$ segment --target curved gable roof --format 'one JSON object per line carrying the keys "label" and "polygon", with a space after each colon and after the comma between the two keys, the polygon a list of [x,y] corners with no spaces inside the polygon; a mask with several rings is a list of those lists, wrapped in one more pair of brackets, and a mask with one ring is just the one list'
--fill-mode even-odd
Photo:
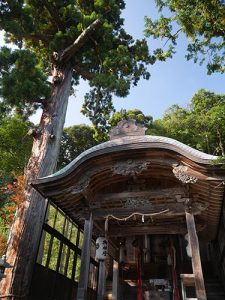
{"label": "curved gable roof", "polygon": [[40,178],[35,181],[35,185],[40,182],[41,183],[52,181],[59,179],[69,174],[79,165],[86,160],[106,154],[120,151],[124,151],[132,149],[159,149],[170,150],[175,152],[197,163],[207,165],[211,165],[218,157],[204,153],[180,142],[171,138],[164,137],[160,136],[147,136],[129,136],[120,138],[100,144],[91,148],[87,150],[82,153],[70,163],[62,169],[46,177]]}
{"label": "curved gable roof", "polygon": [[[182,182],[182,176],[187,176],[196,179],[195,184],[189,183],[189,194],[193,196],[194,202],[210,208],[202,212],[199,222],[204,221],[205,227],[203,234],[208,231],[208,238],[213,239],[216,233],[223,201],[224,187],[224,170],[211,163],[219,157],[201,152],[173,139],[160,136],[124,136],[98,145],[87,150],[82,153],[69,164],[61,170],[47,177],[39,178],[32,182],[32,186],[45,197],[50,199],[72,218],[76,218],[85,206],[98,202],[99,197],[111,192],[120,193],[120,188],[122,193],[126,191],[128,182],[130,177],[133,165],[126,174],[127,165],[132,161],[143,168],[143,172],[138,172],[138,176],[146,181],[146,186],[147,190],[143,193],[151,193],[154,197],[154,190],[158,193],[161,187],[165,185],[164,190],[162,187],[162,192],[168,189],[172,192],[176,188],[181,189],[185,191],[184,183],[188,183],[192,181]],[[171,201],[169,194],[163,196],[165,206],[167,200]],[[176,195],[172,196],[174,204],[179,206],[176,201]],[[108,200],[100,200],[107,203],[102,205],[108,205]],[[120,172],[114,170],[119,165]],[[184,168],[179,175],[179,167]],[[187,173],[182,174],[183,170]],[[175,172],[178,167],[178,173]]]}

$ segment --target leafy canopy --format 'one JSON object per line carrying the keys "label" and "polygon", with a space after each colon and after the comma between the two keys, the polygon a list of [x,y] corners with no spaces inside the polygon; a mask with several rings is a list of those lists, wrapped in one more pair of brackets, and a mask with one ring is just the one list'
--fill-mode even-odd
{"label": "leafy canopy", "polygon": [[[101,136],[97,135],[94,128],[84,124],[80,124],[82,125],[77,125],[69,127],[64,129],[63,135],[61,141],[60,152],[58,160],[58,169],[60,169],[68,164],[80,154],[84,151],[96,145],[101,142],[105,141],[109,139],[106,128],[102,128],[102,132]],[[108,125],[108,129],[117,125],[119,121],[126,119],[135,119],[139,124],[144,124],[146,128],[150,128],[152,124],[152,116],[147,116],[141,111],[137,109],[129,110],[127,111],[124,109],[119,112],[115,112],[109,120]]]}
{"label": "leafy canopy", "polygon": [[117,125],[119,121],[124,120],[133,119],[137,121],[137,123],[145,125],[146,129],[150,128],[153,120],[152,116],[148,115],[145,115],[142,111],[138,109],[134,109],[130,110],[123,109],[119,112],[116,112],[114,113],[109,121],[110,126],[113,127]]}
{"label": "leafy canopy", "polygon": [[[16,52],[11,53],[6,49],[2,49],[2,55],[6,63],[1,68],[1,96],[12,105],[26,107],[30,109],[31,103],[39,103],[49,96],[49,87],[46,81],[48,75],[53,75],[53,70],[58,70],[67,64],[73,68],[73,84],[78,84],[80,78],[90,81],[91,91],[86,94],[83,109],[83,113],[89,117],[95,126],[101,125],[105,127],[105,119],[109,119],[110,114],[113,110],[112,94],[124,98],[129,92],[131,85],[136,85],[141,77],[149,79],[150,75],[147,69],[147,64],[153,64],[158,56],[149,54],[147,43],[144,39],[135,41],[123,28],[123,20],[121,16],[121,10],[125,8],[124,0],[54,0],[50,1],[46,0],[17,0],[7,1],[3,0],[0,4],[0,28],[6,31],[6,41],[14,42],[17,46],[27,48],[20,55]],[[14,98],[13,91],[6,91],[9,83],[14,84],[20,74],[20,82],[23,81],[21,89]],[[17,67],[18,59],[23,60],[25,64],[23,72]],[[93,30],[83,39],[82,35],[90,26]],[[15,92],[18,86],[15,85]],[[11,69],[13,73],[9,74]]]}
{"label": "leafy canopy", "polygon": [[70,127],[65,128],[61,139],[60,151],[59,155],[57,168],[60,169],[67,165],[68,164],[80,154],[84,151],[94,146],[98,143],[94,138],[93,135],[94,137],[95,132],[93,128],[87,125],[83,124],[79,125],[75,125]]}
{"label": "leafy canopy", "polygon": [[43,99],[50,96],[50,87],[47,82],[47,76],[43,72],[34,53],[28,50],[12,50],[6,47],[2,47],[0,50],[0,96],[8,106],[12,108],[16,108],[17,112],[18,113],[26,117],[32,114],[38,106],[38,103],[41,103]]}
{"label": "leafy canopy", "polygon": [[[219,72],[223,73],[225,69],[225,6],[224,1],[218,0],[191,0],[187,1],[179,0],[155,0],[157,6],[162,15],[155,21],[146,17],[146,28],[145,32],[147,36],[152,36],[157,39],[160,38],[170,42],[168,50],[172,56],[175,51],[175,49],[180,33],[182,33],[187,37],[189,42],[186,56],[187,60],[194,59],[194,62],[205,63],[207,64],[208,74],[215,72]],[[163,52],[163,48],[159,48],[157,52]]]}
{"label": "leafy canopy", "polygon": [[171,137],[201,151],[216,155],[224,156],[225,142],[225,94],[219,95],[201,88],[193,97],[188,107],[184,108],[177,105],[171,106],[165,113],[162,119],[156,120],[153,122],[152,129],[148,130],[150,134],[157,134]]}
{"label": "leafy canopy", "polygon": [[31,126],[31,123],[23,120],[22,118],[16,115],[12,116],[8,115],[10,116],[0,117],[0,158],[1,156],[0,165],[0,171],[6,174],[10,174],[13,172],[18,175],[22,175],[25,167],[28,161],[31,151],[32,141],[32,137],[28,133]]}
{"label": "leafy canopy", "polygon": [[24,201],[23,191],[24,189],[24,178],[22,175],[18,176],[8,176],[0,171],[0,256],[4,254],[7,247],[7,241],[11,226],[13,221],[17,206]]}
{"label": "leafy canopy", "polygon": [[22,174],[26,165],[31,152],[32,140],[31,136],[28,135],[28,131],[32,123],[26,121],[18,115],[11,115],[7,106],[0,102],[0,178],[0,256],[5,252],[7,239],[17,206],[22,200],[22,189],[19,190],[22,184],[23,178]]}

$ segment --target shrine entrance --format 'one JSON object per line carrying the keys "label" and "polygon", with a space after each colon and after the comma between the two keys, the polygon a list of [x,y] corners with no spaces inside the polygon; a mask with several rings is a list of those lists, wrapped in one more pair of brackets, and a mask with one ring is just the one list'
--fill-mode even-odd
{"label": "shrine entrance", "polygon": [[[216,251],[219,247],[215,243],[220,241],[218,231],[221,226],[225,171],[212,163],[217,157],[200,152],[169,138],[144,135],[144,128],[133,120],[120,122],[110,133],[110,141],[94,147],[84,152],[66,167],[53,175],[35,181],[32,186],[51,202],[54,207],[65,215],[66,220],[59,229],[50,226],[47,219],[43,229],[51,235],[48,244],[53,248],[54,237],[59,240],[56,272],[62,270],[63,275],[67,276],[71,258],[71,284],[73,292],[65,297],[53,292],[54,297],[45,299],[116,299],[120,300],[125,299],[186,299],[190,298],[203,300],[207,299],[206,277],[217,277],[224,273],[217,268],[215,260]],[[50,264],[52,250],[46,254],[46,233],[41,240],[38,258],[42,261],[45,254],[46,260]],[[78,234],[65,229],[69,221],[82,237],[80,247]],[[76,242],[71,240],[76,234]],[[37,299],[34,294],[30,299]],[[70,255],[73,250],[73,260]]]}

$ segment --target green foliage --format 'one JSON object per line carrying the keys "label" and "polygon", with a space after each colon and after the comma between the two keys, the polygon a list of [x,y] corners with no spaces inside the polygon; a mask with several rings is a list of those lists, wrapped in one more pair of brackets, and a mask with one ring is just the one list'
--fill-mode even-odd
{"label": "green foliage", "polygon": [[97,141],[93,137],[95,133],[94,129],[86,125],[82,124],[81,125],[77,125],[70,127],[64,129],[63,135],[61,141],[60,152],[58,160],[58,169],[60,169],[68,164],[74,159],[81,153],[86,150],[96,145]]}
{"label": "green foliage", "polygon": [[141,111],[137,109],[129,110],[128,111],[124,109],[123,109],[119,112],[114,113],[109,121],[110,126],[113,127],[117,125],[119,121],[123,120],[134,119],[139,123],[145,125],[145,126],[148,130],[151,126],[153,120],[152,116],[147,115],[147,116]]}
{"label": "green foliage", "polygon": [[31,125],[29,122],[25,121],[19,116],[11,116],[8,112],[7,108],[0,102],[0,109],[2,109],[2,113],[0,117],[0,191],[0,239],[7,241],[9,232],[13,219],[17,204],[20,204],[20,192],[14,188],[18,185],[17,179],[19,175],[23,174],[24,170],[31,152],[32,138],[27,133]]}
{"label": "green foliage", "polygon": [[26,117],[33,113],[37,107],[37,103],[40,103],[50,95],[50,88],[47,82],[47,76],[43,72],[43,70],[39,64],[37,59],[34,53],[28,50],[12,50],[6,47],[2,47],[0,50],[0,96],[8,106],[8,107],[17,109],[17,112]]}
{"label": "green foliage", "polygon": [[[73,84],[78,84],[81,77],[90,81],[91,91],[86,94],[82,112],[90,118],[96,128],[100,126],[105,126],[105,117],[107,121],[110,114],[113,110],[112,95],[123,97],[127,96],[131,85],[137,85],[140,78],[149,79],[150,75],[147,70],[147,66],[154,63],[158,58],[158,54],[150,55],[145,39],[135,41],[123,28],[123,20],[120,13],[125,7],[124,0],[99,0],[83,1],[75,0],[59,1],[55,0],[49,1],[42,0],[38,1],[14,0],[10,1],[2,1],[0,5],[0,28],[6,32],[6,40],[14,43],[20,47],[24,47],[32,51],[21,50],[27,62],[27,56],[31,56],[32,70],[41,72],[35,75],[29,82],[30,76],[21,76],[20,83],[21,89],[17,96],[15,84],[14,92],[10,90],[4,92],[3,98],[23,107],[30,106],[37,100],[37,90],[38,85],[43,94],[39,98],[47,97],[48,91],[46,84],[46,77],[42,81],[42,86],[35,84],[43,75],[43,69],[46,76],[51,74],[53,68],[60,70],[65,64],[69,64],[74,70],[73,75]],[[92,25],[97,19],[102,23],[86,38],[85,42],[79,45],[73,53],[69,53],[66,59],[62,55],[80,36],[88,26]],[[10,81],[14,84],[18,73],[12,73],[6,83]],[[33,56],[34,52],[38,60],[39,70]]]}
{"label": "green foliage", "polygon": [[[60,151],[57,168],[60,169],[68,164],[80,154],[84,151],[96,145],[101,142],[108,140],[108,130],[112,127],[116,126],[118,122],[124,119],[135,119],[139,123],[143,124],[147,129],[152,127],[152,117],[147,115],[147,116],[141,111],[137,109],[129,110],[127,111],[124,109],[119,112],[113,113],[112,117],[101,114],[103,126],[95,128],[83,124],[70,127],[64,129],[63,135],[61,141]],[[103,112],[105,107],[102,107]]]}
{"label": "green foliage", "polygon": [[220,95],[201,89],[193,97],[188,108],[183,108],[176,105],[171,106],[165,113],[162,119],[154,121],[152,127],[148,132],[150,134],[158,134],[174,138],[199,150],[211,154],[224,156],[225,138],[225,95]]}
{"label": "green foliage", "polygon": [[30,155],[32,143],[32,137],[28,135],[28,131],[31,125],[31,123],[23,120],[20,116],[9,116],[11,115],[1,118],[0,118],[0,158],[1,156],[0,165],[0,171],[2,171],[6,174],[10,174],[14,172],[18,175],[23,174],[26,165]]}
{"label": "green foliage", "polygon": [[[65,270],[68,278],[72,278],[73,267],[76,268],[74,281],[78,281],[80,272],[80,257],[77,253],[75,257],[74,250],[71,249],[59,239],[45,231],[42,231],[42,241],[41,245],[39,249],[38,262],[45,266],[46,266],[48,255],[50,259],[48,267],[53,270],[56,271],[58,260],[60,256],[59,268],[58,272],[65,275]],[[72,243],[82,250],[83,240],[83,232],[79,229],[77,225],[71,221],[68,217],[65,220],[65,215],[57,209],[51,205],[49,205],[48,213],[48,217],[47,224],[54,229],[60,233]],[[60,243],[62,243],[62,247],[60,251]],[[76,262],[74,265],[74,259],[76,256]],[[79,239],[77,238],[79,233]]]}
{"label": "green foliage", "polygon": [[10,176],[6,174],[1,171],[0,176],[0,211],[2,214],[2,208],[6,205],[8,204],[8,199],[9,201],[10,196],[14,194],[14,188],[13,190],[14,184],[14,180],[16,180],[12,177],[14,176]]}
{"label": "green foliage", "polygon": [[[219,72],[223,73],[225,69],[225,6],[223,2],[219,0],[191,0],[187,1],[179,0],[155,0],[157,6],[162,15],[155,21],[152,20],[146,17],[146,28],[145,32],[147,36],[152,36],[157,39],[164,39],[165,43],[170,42],[168,49],[166,52],[169,57],[174,53],[178,38],[181,32],[187,37],[189,42],[186,56],[187,60],[193,59],[194,62],[205,63],[207,64],[208,74],[215,72]],[[160,53],[164,53],[161,47],[156,50]]]}
{"label": "green foliage", "polygon": [[16,182],[14,177],[10,176],[1,171],[0,172],[0,256],[3,255],[6,249],[6,244],[8,237],[9,232],[13,218],[16,206],[14,202],[11,201],[11,197],[14,195],[15,191]]}
{"label": "green foliage", "polygon": [[103,141],[103,140],[107,139],[106,135],[105,133],[108,128],[108,121],[110,117],[110,113],[114,111],[114,107],[112,101],[112,96],[110,92],[106,89],[98,88],[93,88],[90,92],[85,95],[85,100],[83,106],[82,111],[92,122],[94,129],[95,135],[94,133],[94,138],[99,141]]}

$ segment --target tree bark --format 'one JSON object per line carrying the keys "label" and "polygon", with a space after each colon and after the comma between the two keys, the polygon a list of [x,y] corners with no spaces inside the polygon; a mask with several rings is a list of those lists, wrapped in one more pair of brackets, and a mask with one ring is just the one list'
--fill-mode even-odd
{"label": "tree bark", "polygon": [[224,156],[225,155],[225,151],[223,145],[221,134],[218,128],[217,130],[217,134],[219,141],[219,146],[221,151],[221,155]]}
{"label": "tree bark", "polygon": [[36,257],[46,209],[47,200],[40,196],[29,184],[37,177],[44,177],[54,172],[56,165],[66,113],[73,71],[71,66],[68,64],[61,67],[55,67],[53,71],[53,82],[52,95],[48,102],[45,103],[39,126],[34,138],[32,153],[25,172],[25,199],[18,209],[12,229],[8,244],[7,255],[8,262],[13,265],[13,269],[7,269],[5,273],[6,277],[0,283],[0,293],[2,299],[27,299]]}

